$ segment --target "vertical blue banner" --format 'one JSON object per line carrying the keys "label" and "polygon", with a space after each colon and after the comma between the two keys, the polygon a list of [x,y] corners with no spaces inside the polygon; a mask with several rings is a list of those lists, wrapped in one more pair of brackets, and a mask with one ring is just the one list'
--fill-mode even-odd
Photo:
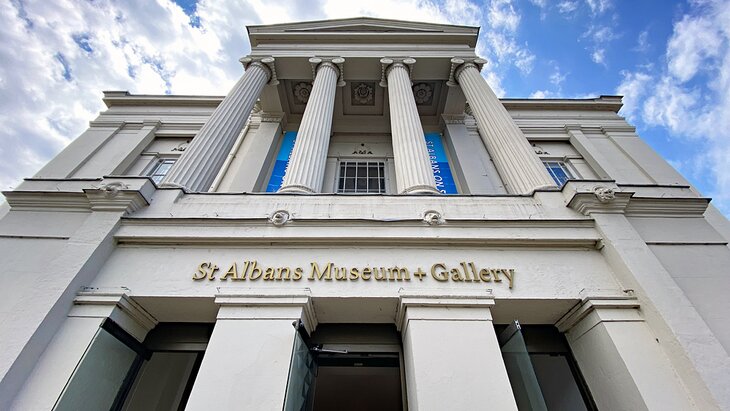
{"label": "vertical blue banner", "polygon": [[452,175],[446,154],[443,145],[440,133],[425,133],[425,139],[431,165],[436,183],[436,187],[442,194],[458,194],[455,182]]}
{"label": "vertical blue banner", "polygon": [[266,192],[277,192],[282,184],[293,148],[295,143],[297,132],[289,131],[284,134],[279,152],[277,156],[271,176],[267,187]]}

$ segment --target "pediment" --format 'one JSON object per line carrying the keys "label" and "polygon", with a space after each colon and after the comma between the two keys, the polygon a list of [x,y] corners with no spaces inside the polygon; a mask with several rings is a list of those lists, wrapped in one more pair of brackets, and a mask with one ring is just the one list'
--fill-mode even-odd
{"label": "pediment", "polygon": [[412,33],[466,33],[479,29],[474,27],[394,20],[381,19],[364,17],[350,19],[328,20],[269,25],[263,26],[248,26],[249,33],[253,34],[272,33],[299,33],[304,34],[345,32],[350,33],[401,33],[405,34]]}

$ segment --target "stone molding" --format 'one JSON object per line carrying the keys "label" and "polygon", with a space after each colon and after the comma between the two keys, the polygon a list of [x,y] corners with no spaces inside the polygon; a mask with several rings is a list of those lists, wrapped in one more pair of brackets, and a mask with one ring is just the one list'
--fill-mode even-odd
{"label": "stone molding", "polygon": [[70,211],[117,211],[131,213],[149,205],[155,188],[149,177],[113,177],[107,176],[102,179],[83,180],[65,179],[57,180],[49,179],[34,179],[26,180],[24,189],[3,192],[11,209],[29,211],[49,211],[53,210]]}
{"label": "stone molding", "polygon": [[301,319],[310,334],[316,329],[318,322],[315,310],[311,300],[311,291],[306,287],[305,289],[255,289],[237,290],[233,293],[220,293],[215,295],[215,302],[219,307],[218,320],[252,320],[261,319],[274,320],[278,319],[293,320]]}
{"label": "stone molding", "polygon": [[566,199],[567,206],[584,215],[589,215],[593,213],[624,213],[633,192],[629,192],[621,191],[614,181],[576,180],[571,180],[565,184],[562,191]]}
{"label": "stone molding", "polygon": [[613,180],[571,180],[566,183],[562,190],[567,206],[584,215],[588,216],[594,213],[603,213],[624,214],[629,217],[699,217],[703,215],[710,203],[710,199],[692,195],[677,197],[637,196],[635,192],[620,188]]}
{"label": "stone molding", "polygon": [[[399,294],[399,300],[395,318],[396,326],[399,331],[404,332],[410,320],[445,320],[488,321],[492,320],[490,309],[495,303],[491,289],[470,291],[444,290],[401,290]],[[458,310],[459,308],[476,309],[471,311]],[[409,309],[413,312],[415,308],[418,314],[408,313]]]}
{"label": "stone molding", "polygon": [[144,339],[145,335],[157,325],[158,321],[155,317],[127,295],[128,289],[123,288],[119,289],[109,290],[88,287],[84,287],[77,295],[73,302],[74,306],[70,312],[68,317],[106,318],[110,318],[140,341]]}
{"label": "stone molding", "polygon": [[[601,322],[643,322],[644,320],[639,314],[640,305],[637,298],[631,292],[627,292],[627,294],[622,296],[592,296],[586,297],[578,304],[556,322],[555,325],[560,332],[564,333],[570,330],[577,332],[577,338]],[[582,321],[593,313],[597,314],[587,323],[581,324]]]}

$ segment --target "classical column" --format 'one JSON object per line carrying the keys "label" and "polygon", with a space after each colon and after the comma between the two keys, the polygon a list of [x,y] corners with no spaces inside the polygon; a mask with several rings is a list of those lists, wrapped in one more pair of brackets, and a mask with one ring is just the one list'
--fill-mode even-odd
{"label": "classical column", "polygon": [[436,186],[422,127],[413,94],[408,65],[414,64],[416,60],[408,58],[400,62],[395,62],[391,59],[384,58],[380,60],[384,70],[383,80],[387,79],[387,83],[381,80],[381,86],[388,87],[390,113],[391,133],[396,174],[397,192],[401,194],[440,194]]}
{"label": "classical column", "polygon": [[248,63],[245,73],[216,109],[208,120],[203,126],[181,157],[173,166],[161,184],[164,187],[182,187],[193,192],[203,192],[209,189],[225,159],[236,140],[261,92],[270,79],[275,79],[273,58],[265,58],[259,61],[252,62],[248,59],[241,59],[244,64]]}
{"label": "classical column", "polygon": [[[344,59],[340,58],[335,58],[330,61],[323,61],[318,58],[310,58],[310,62],[313,66],[315,73],[314,83],[306,106],[282,185],[278,192],[311,194],[321,192],[332,125],[332,121],[336,88],[341,77],[341,69]],[[340,81],[341,85],[345,83]]]}
{"label": "classical column", "polygon": [[509,192],[513,194],[527,194],[537,189],[556,186],[554,182],[537,156],[521,131],[480,73],[480,68],[475,64],[482,61],[468,62],[456,58],[451,60],[454,71],[454,79],[461,87],[477,121],[481,136]]}

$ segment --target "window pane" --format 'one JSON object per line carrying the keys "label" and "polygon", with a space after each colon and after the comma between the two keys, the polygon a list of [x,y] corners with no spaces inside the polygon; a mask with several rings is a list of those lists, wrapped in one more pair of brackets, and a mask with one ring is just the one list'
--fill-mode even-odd
{"label": "window pane", "polygon": [[101,327],[82,358],[53,410],[107,410],[111,408],[120,389],[137,356],[136,352]]}
{"label": "window pane", "polygon": [[385,185],[384,170],[385,166],[384,162],[370,161],[357,162],[353,161],[344,161],[340,163],[340,179],[338,183],[338,192],[347,193],[385,193]]}

